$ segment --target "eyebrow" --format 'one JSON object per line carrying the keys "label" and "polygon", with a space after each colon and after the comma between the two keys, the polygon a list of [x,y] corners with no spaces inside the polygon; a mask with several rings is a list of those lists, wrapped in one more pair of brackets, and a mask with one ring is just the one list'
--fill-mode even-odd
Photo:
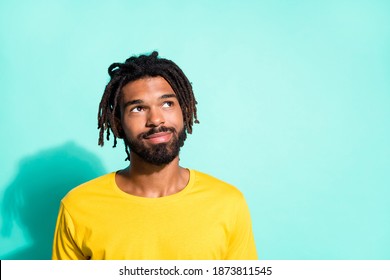
{"label": "eyebrow", "polygon": [[175,98],[177,98],[177,96],[173,93],[172,94],[168,94],[162,95],[159,99]]}
{"label": "eyebrow", "polygon": [[[141,99],[134,99],[136,100],[131,100],[127,102],[124,104],[124,108],[125,108],[132,105],[137,105],[142,104],[145,102]],[[174,98],[178,99],[177,98],[176,94],[172,93],[170,94],[165,94],[159,97],[159,99],[165,99]]]}

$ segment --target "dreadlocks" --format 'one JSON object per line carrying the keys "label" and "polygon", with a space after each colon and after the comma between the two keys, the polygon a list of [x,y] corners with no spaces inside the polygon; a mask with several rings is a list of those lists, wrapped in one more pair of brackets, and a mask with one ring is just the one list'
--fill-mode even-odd
{"label": "dreadlocks", "polygon": [[[98,143],[100,146],[104,146],[104,133],[106,130],[106,140],[108,141],[110,137],[110,130],[112,131],[114,139],[113,147],[116,147],[117,142],[117,138],[125,138],[120,122],[121,118],[118,106],[121,96],[122,88],[128,83],[146,77],[152,77],[161,76],[170,84],[176,95],[179,103],[182,110],[184,123],[185,131],[191,134],[193,122],[198,123],[197,116],[196,101],[193,93],[191,84],[183,72],[173,61],[158,57],[158,52],[154,51],[149,55],[132,56],[123,63],[114,63],[108,68],[108,72],[111,78],[105,89],[99,106],[98,117],[99,138]],[[125,145],[125,149],[127,156],[126,160],[130,160],[130,152],[126,141],[124,141]]]}

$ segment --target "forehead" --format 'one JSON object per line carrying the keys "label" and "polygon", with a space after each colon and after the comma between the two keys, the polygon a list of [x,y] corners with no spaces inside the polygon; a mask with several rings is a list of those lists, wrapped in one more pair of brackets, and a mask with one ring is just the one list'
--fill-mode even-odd
{"label": "forehead", "polygon": [[169,83],[161,76],[155,77],[147,77],[132,81],[126,84],[122,89],[122,100],[125,102],[135,99],[147,100],[160,97],[167,94],[175,94],[175,93]]}

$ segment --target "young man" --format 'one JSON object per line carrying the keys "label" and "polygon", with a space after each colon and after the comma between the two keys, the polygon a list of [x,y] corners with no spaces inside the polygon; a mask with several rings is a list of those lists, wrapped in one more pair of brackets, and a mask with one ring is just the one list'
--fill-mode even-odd
{"label": "young man", "polygon": [[100,104],[98,116],[99,145],[103,145],[105,133],[108,141],[112,131],[115,148],[118,138],[123,139],[129,166],[122,170],[108,174],[88,182],[70,191],[61,203],[54,239],[53,252],[53,259],[200,259],[204,260],[239,259],[257,259],[256,251],[248,208],[243,196],[236,188],[206,174],[179,166],[179,150],[183,146],[187,133],[191,133],[193,122],[197,123],[196,103],[190,82],[179,67],[170,60],[159,58],[157,51],[151,54],[131,57],[124,63],[114,63],[109,67],[110,81],[107,85]]}

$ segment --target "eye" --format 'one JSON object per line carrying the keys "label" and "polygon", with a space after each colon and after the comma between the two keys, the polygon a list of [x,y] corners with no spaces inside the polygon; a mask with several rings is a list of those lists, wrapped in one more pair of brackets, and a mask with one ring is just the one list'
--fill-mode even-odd
{"label": "eye", "polygon": [[133,108],[129,111],[132,112],[140,112],[144,110],[144,107],[140,106],[138,106]]}
{"label": "eye", "polygon": [[164,108],[168,108],[173,106],[174,104],[174,102],[170,101],[165,101],[162,106]]}

